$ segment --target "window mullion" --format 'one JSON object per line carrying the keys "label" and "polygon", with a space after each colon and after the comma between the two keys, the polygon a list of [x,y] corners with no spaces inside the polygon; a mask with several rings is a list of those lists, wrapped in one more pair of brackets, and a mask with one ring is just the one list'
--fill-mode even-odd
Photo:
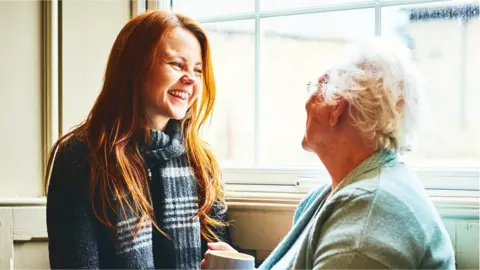
{"label": "window mullion", "polygon": [[173,10],[173,0],[156,0],[157,2],[157,8],[160,9],[169,10]]}
{"label": "window mullion", "polygon": [[258,166],[260,162],[260,107],[260,70],[260,52],[261,48],[260,41],[261,37],[260,28],[260,18],[259,14],[260,10],[260,0],[255,0],[255,33],[254,42],[255,46],[254,51],[254,61],[255,69],[254,81],[255,85],[254,108],[255,111],[254,116],[254,132],[254,162],[255,166]]}
{"label": "window mullion", "polygon": [[381,36],[381,27],[382,17],[381,19],[382,13],[381,15],[382,11],[379,1],[379,0],[376,1],[375,10],[375,36]]}
{"label": "window mullion", "polygon": [[145,12],[147,8],[147,0],[131,0],[131,17],[134,17],[141,13]]}

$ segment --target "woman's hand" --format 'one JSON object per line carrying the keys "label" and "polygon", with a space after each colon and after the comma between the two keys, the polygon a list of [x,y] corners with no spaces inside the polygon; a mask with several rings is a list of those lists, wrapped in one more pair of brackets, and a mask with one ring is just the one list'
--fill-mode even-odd
{"label": "woman's hand", "polygon": [[209,243],[207,244],[207,248],[208,248],[204,255],[204,259],[201,262],[201,268],[204,269],[205,269],[206,263],[208,259],[208,257],[209,251],[214,250],[226,251],[233,252],[239,252],[232,247],[228,244],[224,242],[217,242],[213,243]]}

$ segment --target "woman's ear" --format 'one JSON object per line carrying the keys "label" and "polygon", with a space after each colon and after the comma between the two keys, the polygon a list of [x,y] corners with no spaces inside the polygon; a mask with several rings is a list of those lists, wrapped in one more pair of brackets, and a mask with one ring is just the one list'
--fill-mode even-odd
{"label": "woman's ear", "polygon": [[348,103],[346,99],[342,97],[340,97],[335,105],[331,106],[333,107],[332,111],[330,115],[329,124],[333,127],[337,125],[341,116],[345,113],[346,113],[347,103]]}

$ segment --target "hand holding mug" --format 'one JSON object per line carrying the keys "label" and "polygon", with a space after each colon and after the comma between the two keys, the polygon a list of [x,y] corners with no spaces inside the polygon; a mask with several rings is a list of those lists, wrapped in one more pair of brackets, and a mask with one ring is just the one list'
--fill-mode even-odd
{"label": "hand holding mug", "polygon": [[240,253],[226,243],[222,242],[218,242],[214,243],[208,243],[208,249],[204,256],[204,258],[201,263],[201,268],[204,269],[254,269],[254,257],[246,254]]}

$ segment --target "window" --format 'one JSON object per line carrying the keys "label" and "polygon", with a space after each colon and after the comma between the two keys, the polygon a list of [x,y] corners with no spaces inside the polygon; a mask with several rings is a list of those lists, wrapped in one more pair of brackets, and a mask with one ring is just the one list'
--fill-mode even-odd
{"label": "window", "polygon": [[[420,141],[416,151],[405,158],[424,176],[428,188],[440,188],[478,189],[480,161],[480,105],[480,78],[476,73],[480,68],[480,26],[478,2],[456,1],[410,1],[312,0],[290,1],[277,0],[217,1],[173,0],[173,10],[197,18],[208,32],[212,42],[214,67],[218,84],[218,100],[210,126],[205,128],[205,138],[214,148],[228,176],[226,180],[231,183],[242,183],[298,185],[325,174],[317,157],[302,150],[301,145],[306,120],[304,85],[313,78],[320,75],[346,43],[355,39],[378,35],[398,38],[411,48],[425,78],[432,115],[430,124]],[[248,171],[254,172],[252,178],[238,176]],[[452,184],[451,176],[463,179]],[[444,181],[430,181],[441,176]]]}
{"label": "window", "polygon": [[476,139],[480,137],[480,123],[478,119],[480,112],[480,107],[476,105],[480,100],[480,78],[474,75],[474,71],[480,69],[480,31],[479,4],[458,4],[452,3],[436,3],[425,5],[399,6],[389,7],[382,9],[382,34],[396,36],[401,39],[412,48],[421,70],[427,80],[429,101],[432,113],[431,123],[419,145],[418,151],[411,158],[415,165],[445,167],[452,166],[459,167],[469,167],[480,166],[480,140]]}
{"label": "window", "polygon": [[[301,142],[305,129],[306,115],[304,107],[306,98],[304,85],[313,78],[320,76],[322,72],[328,68],[329,63],[333,61],[346,42],[364,36],[375,36],[374,8],[317,13],[267,18],[261,20],[260,60],[259,119],[259,160],[258,165],[264,167],[295,167],[318,166],[319,162],[317,157],[301,149]],[[355,17],[355,24],[350,20]]]}
{"label": "window", "polygon": [[[254,141],[255,121],[255,63],[254,59],[255,45],[255,24],[254,20],[240,20],[232,22],[205,23],[204,26],[208,31],[211,44],[217,87],[217,99],[212,120],[206,131],[205,135],[216,151],[224,165],[234,165],[246,167],[253,166],[255,147]],[[245,123],[240,125],[236,123]]]}

